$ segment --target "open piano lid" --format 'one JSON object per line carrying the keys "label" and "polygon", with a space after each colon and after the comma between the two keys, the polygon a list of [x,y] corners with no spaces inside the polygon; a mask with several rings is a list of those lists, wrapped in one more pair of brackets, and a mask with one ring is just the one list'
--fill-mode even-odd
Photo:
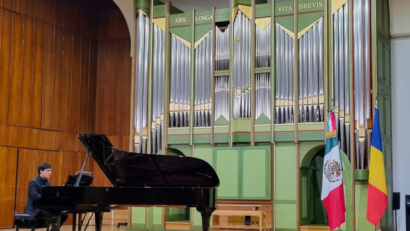
{"label": "open piano lid", "polygon": [[206,162],[198,158],[149,154],[127,152],[115,148],[105,135],[79,134],[78,136],[86,148],[91,154],[102,170],[114,186],[141,186],[164,187],[201,187],[214,188],[219,186],[219,179],[213,168]]}

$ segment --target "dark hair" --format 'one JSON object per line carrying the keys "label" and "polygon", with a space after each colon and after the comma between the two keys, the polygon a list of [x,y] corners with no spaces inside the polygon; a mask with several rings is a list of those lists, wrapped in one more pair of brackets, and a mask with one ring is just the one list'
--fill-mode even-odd
{"label": "dark hair", "polygon": [[47,163],[43,163],[39,165],[38,168],[38,174],[40,174],[40,171],[44,171],[46,169],[51,169],[51,165]]}

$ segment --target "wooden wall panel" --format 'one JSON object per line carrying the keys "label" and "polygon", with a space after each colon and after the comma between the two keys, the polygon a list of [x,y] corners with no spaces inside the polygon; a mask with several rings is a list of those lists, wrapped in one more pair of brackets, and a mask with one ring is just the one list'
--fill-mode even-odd
{"label": "wooden wall panel", "polygon": [[70,3],[71,9],[70,13],[72,16],[72,32],[78,35],[81,35],[81,27],[82,29],[81,20],[81,9],[80,0],[71,0]]}
{"label": "wooden wall panel", "polygon": [[52,97],[53,101],[52,106],[52,119],[53,123],[52,128],[54,130],[61,130],[61,126],[62,120],[60,117],[62,113],[61,112],[61,107],[67,107],[67,105],[61,105],[62,97],[62,90],[61,85],[62,81],[63,55],[63,30],[59,27],[55,26],[55,36],[54,59],[54,65],[52,77],[53,85],[53,92]]}
{"label": "wooden wall panel", "polygon": [[125,135],[129,134],[129,119],[131,91],[131,58],[129,57],[130,43],[128,38],[123,39],[103,40],[99,42],[99,46],[97,83],[97,98],[96,111],[98,112],[95,119],[96,123],[96,132],[111,135]]}
{"label": "wooden wall panel", "polygon": [[34,1],[33,2],[32,10],[33,12],[33,17],[38,20],[43,21],[44,21],[44,15],[47,8],[45,7],[47,7],[46,2],[47,4],[47,0],[36,0]]}
{"label": "wooden wall panel", "polygon": [[87,133],[87,129],[89,110],[88,111],[89,101],[88,99],[89,95],[89,84],[90,86],[89,77],[89,51],[90,39],[87,37],[82,37],[81,46],[81,66],[80,99],[80,108],[79,106],[80,114],[79,129],[79,133]]}
{"label": "wooden wall panel", "polygon": [[57,15],[56,14],[57,2],[59,1],[51,0],[46,0],[46,5],[45,18],[45,22],[51,25],[55,25]]}
{"label": "wooden wall panel", "polygon": [[0,124],[7,124],[8,116],[9,99],[9,95],[10,89],[9,90],[10,76],[10,64],[11,42],[12,18],[11,12],[1,9],[0,10]]}
{"label": "wooden wall panel", "polygon": [[28,17],[24,17],[23,40],[24,42],[22,48],[24,52],[22,63],[22,91],[18,94],[22,94],[22,99],[20,103],[21,109],[19,121],[18,125],[26,127],[34,127],[31,123],[32,108],[33,90],[33,68],[34,46],[34,20]]}
{"label": "wooden wall panel", "polygon": [[14,3],[13,5],[14,0],[1,0],[1,7],[10,11],[14,10],[13,9],[13,7]]}
{"label": "wooden wall panel", "polygon": [[64,28],[64,20],[65,4],[65,0],[57,0],[59,1],[54,1],[56,2],[54,12],[55,10],[55,21],[53,25],[60,28]]}
{"label": "wooden wall panel", "polygon": [[99,10],[99,40],[113,39],[122,38],[128,38],[130,37],[128,28],[123,15],[121,11],[120,12],[114,2],[110,2],[109,4],[105,6],[107,8]]}
{"label": "wooden wall panel", "polygon": [[2,209],[0,209],[0,228],[9,227],[13,226],[13,215],[15,198],[16,184],[16,173],[15,175],[17,164],[17,149],[15,148],[0,147],[0,186],[1,184],[0,191],[0,204],[2,205]]}
{"label": "wooden wall panel", "polygon": [[[130,105],[131,60],[129,56],[130,44],[126,23],[116,5],[110,0],[0,0],[0,145],[15,150],[18,172],[15,176],[17,190],[14,194],[17,199],[12,204],[2,207],[2,211],[23,211],[26,201],[28,181],[37,175],[36,168],[40,162],[49,162],[53,167],[53,174],[51,180],[52,185],[62,184],[69,173],[73,173],[79,169],[87,151],[77,137],[77,133],[96,133],[96,126],[107,124],[99,128],[99,132],[110,135],[118,148],[128,150],[129,109]],[[94,185],[112,185],[94,162],[90,161],[87,166],[95,175]],[[110,87],[106,93],[110,98],[107,102],[96,97],[101,94],[98,84],[106,84]],[[108,5],[105,24],[99,24],[99,10],[100,5]],[[100,71],[102,62],[110,65],[104,69],[111,74],[107,75]],[[102,47],[98,41],[100,28],[104,28],[101,38]],[[101,122],[97,124],[94,118],[101,115]],[[0,182],[0,187],[2,190],[5,182]],[[114,111],[107,114],[107,110]]]}
{"label": "wooden wall panel", "polygon": [[54,51],[55,35],[54,26],[47,24],[45,24],[44,49],[44,65],[43,80],[42,113],[42,129],[53,129],[53,123],[52,119],[53,119],[52,113],[53,105],[53,80],[54,58]]}
{"label": "wooden wall panel", "polygon": [[61,82],[60,88],[61,100],[58,104],[59,106],[57,115],[60,121],[60,125],[59,130],[64,131],[70,131],[71,105],[71,91],[72,85],[77,83],[72,83],[72,64],[71,66],[72,58],[72,52],[73,48],[72,39],[72,33],[65,30],[64,29],[62,39],[62,55],[60,80]]}
{"label": "wooden wall panel", "polygon": [[81,35],[84,37],[90,37],[90,22],[91,24],[89,12],[90,11],[90,7],[87,1],[80,1],[80,5],[81,23]]}
{"label": "wooden wall panel", "polygon": [[[96,111],[97,98],[96,97],[96,90],[98,82],[97,81],[97,60],[98,48],[99,50],[98,44],[96,40],[91,39],[90,46],[89,70],[89,83],[88,88],[89,92],[88,103],[88,109],[87,114],[88,112],[87,123],[87,132],[95,132],[95,117],[100,113]],[[109,121],[106,122],[109,123]]]}
{"label": "wooden wall panel", "polygon": [[35,21],[35,25],[34,52],[33,58],[34,57],[33,77],[32,96],[31,113],[30,120],[31,118],[30,124],[34,127],[41,128],[42,97],[43,85],[43,79],[44,51],[44,47],[45,41],[44,43],[45,24],[40,21]]}
{"label": "wooden wall panel", "polygon": [[70,109],[71,109],[70,113],[69,128],[69,132],[74,133],[78,133],[79,129],[80,111],[80,99],[81,77],[81,61],[82,63],[81,56],[81,35],[73,33],[73,41],[72,58],[72,62],[71,71],[72,69],[71,79],[72,85],[70,95]]}
{"label": "wooden wall panel", "polygon": [[13,14],[12,18],[13,22],[12,33],[11,42],[12,40],[11,48],[11,74],[10,85],[9,108],[9,113],[8,124],[18,126],[20,117],[22,96],[21,94],[22,88],[22,77],[23,51],[22,47],[23,35],[23,21],[22,16],[17,14]]}

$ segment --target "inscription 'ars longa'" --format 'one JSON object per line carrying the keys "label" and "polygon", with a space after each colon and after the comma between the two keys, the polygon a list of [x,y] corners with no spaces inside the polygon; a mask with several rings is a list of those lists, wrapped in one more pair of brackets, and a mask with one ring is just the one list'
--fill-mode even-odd
{"label": "inscription 'ars longa'", "polygon": [[186,22],[186,17],[179,17],[181,18],[176,18],[175,21],[175,23],[181,23]]}
{"label": "inscription 'ars longa'", "polygon": [[212,15],[204,15],[202,16],[196,16],[195,19],[196,22],[210,20],[212,20]]}
{"label": "inscription 'ars longa'", "polygon": [[[212,15],[204,15],[202,16],[196,16],[195,19],[196,22],[203,21],[212,20]],[[180,17],[175,19],[175,23],[183,23],[187,21],[187,18],[185,17]]]}

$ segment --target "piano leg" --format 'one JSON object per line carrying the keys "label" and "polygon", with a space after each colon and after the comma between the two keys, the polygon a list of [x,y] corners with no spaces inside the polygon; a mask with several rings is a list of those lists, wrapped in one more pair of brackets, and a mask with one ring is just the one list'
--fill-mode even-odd
{"label": "piano leg", "polygon": [[207,231],[209,230],[210,220],[212,213],[215,209],[216,208],[197,208],[198,212],[202,213],[201,214],[202,220],[202,231]]}
{"label": "piano leg", "polygon": [[102,224],[103,212],[95,212],[95,231],[101,231]]}
{"label": "piano leg", "polygon": [[73,213],[72,229],[72,231],[76,231],[76,227],[77,217],[77,213]]}
{"label": "piano leg", "polygon": [[51,231],[60,231],[61,221],[61,214],[60,212],[57,216],[56,224],[54,223],[52,223],[52,227]]}

